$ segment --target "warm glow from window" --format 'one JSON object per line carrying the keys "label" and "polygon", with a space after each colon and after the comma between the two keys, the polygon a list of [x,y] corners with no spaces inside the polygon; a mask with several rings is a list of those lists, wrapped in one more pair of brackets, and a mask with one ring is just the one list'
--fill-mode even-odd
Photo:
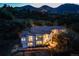
{"label": "warm glow from window", "polygon": [[28,39],[28,41],[33,41],[33,36],[29,36]]}
{"label": "warm glow from window", "polygon": [[42,44],[42,41],[36,41],[36,43],[37,45]]}
{"label": "warm glow from window", "polygon": [[65,32],[67,30],[63,29],[60,30],[56,29],[55,29],[51,31],[53,32],[51,33],[55,34],[59,34],[59,32]]}
{"label": "warm glow from window", "polygon": [[38,40],[42,39],[43,36],[39,35],[37,37],[36,35],[36,40]]}
{"label": "warm glow from window", "polygon": [[49,34],[44,34],[43,37],[43,42],[46,42],[49,38]]}
{"label": "warm glow from window", "polygon": [[28,43],[28,46],[33,46],[33,43]]}

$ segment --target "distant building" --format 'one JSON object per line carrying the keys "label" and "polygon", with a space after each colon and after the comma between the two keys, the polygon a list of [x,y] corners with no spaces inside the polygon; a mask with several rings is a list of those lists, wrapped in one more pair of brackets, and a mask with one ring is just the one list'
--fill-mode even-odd
{"label": "distant building", "polygon": [[64,32],[65,30],[65,28],[61,26],[35,26],[31,27],[28,31],[26,30],[22,31],[21,35],[20,33],[21,43],[23,48],[33,47],[40,46],[44,44],[45,44],[45,42],[51,39],[51,32],[54,33],[56,33],[62,31]]}

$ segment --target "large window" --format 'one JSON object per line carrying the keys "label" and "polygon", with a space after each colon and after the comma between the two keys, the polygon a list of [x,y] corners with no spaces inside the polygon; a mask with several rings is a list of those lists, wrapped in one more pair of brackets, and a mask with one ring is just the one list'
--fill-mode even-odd
{"label": "large window", "polygon": [[28,36],[28,41],[33,41],[33,36]]}
{"label": "large window", "polygon": [[44,37],[40,34],[39,34],[37,35],[36,36],[36,40],[42,40],[43,38]]}
{"label": "large window", "polygon": [[47,42],[45,41],[49,40],[49,34],[44,34],[43,37],[43,42]]}
{"label": "large window", "polygon": [[33,36],[28,36],[28,46],[33,46],[33,38],[34,40]]}
{"label": "large window", "polygon": [[42,41],[36,41],[36,45],[41,45],[42,43]]}
{"label": "large window", "polygon": [[43,40],[43,36],[41,34],[37,34],[36,37],[36,45],[42,45]]}
{"label": "large window", "polygon": [[26,42],[26,38],[24,37],[21,38],[21,43],[23,48],[27,47]]}
{"label": "large window", "polygon": [[28,46],[33,46],[33,45],[32,41],[31,43],[28,43]]}
{"label": "large window", "polygon": [[23,37],[22,36],[21,41],[26,41],[26,39],[27,38]]}

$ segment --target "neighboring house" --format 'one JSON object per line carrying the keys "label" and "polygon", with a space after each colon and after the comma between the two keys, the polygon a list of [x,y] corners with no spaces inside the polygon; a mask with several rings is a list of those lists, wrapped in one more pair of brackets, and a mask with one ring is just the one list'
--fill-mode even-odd
{"label": "neighboring house", "polygon": [[34,47],[44,45],[46,42],[47,41],[51,39],[52,33],[56,33],[57,32],[66,30],[65,29],[65,28],[61,26],[34,26],[32,27],[28,30],[21,31],[23,32],[20,34],[20,35],[22,46],[23,48]]}

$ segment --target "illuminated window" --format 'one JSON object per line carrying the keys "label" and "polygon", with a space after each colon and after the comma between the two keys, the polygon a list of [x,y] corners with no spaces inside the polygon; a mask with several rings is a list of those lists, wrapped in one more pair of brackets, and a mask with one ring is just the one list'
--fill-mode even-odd
{"label": "illuminated window", "polygon": [[24,37],[20,39],[22,40],[20,41],[26,41],[26,38]]}
{"label": "illuminated window", "polygon": [[42,38],[42,36],[38,36],[38,38]]}
{"label": "illuminated window", "polygon": [[28,39],[28,41],[33,41],[33,36],[29,36]]}
{"label": "illuminated window", "polygon": [[28,46],[33,46],[33,43],[28,43]]}
{"label": "illuminated window", "polygon": [[43,42],[46,42],[49,38],[49,34],[44,34],[43,37]]}
{"label": "illuminated window", "polygon": [[26,46],[26,38],[24,37],[22,38],[21,39],[22,47],[25,48]]}
{"label": "illuminated window", "polygon": [[38,45],[42,44],[42,41],[36,41],[37,46]]}
{"label": "illuminated window", "polygon": [[43,36],[39,35],[40,36],[36,36],[36,40],[42,40]]}

